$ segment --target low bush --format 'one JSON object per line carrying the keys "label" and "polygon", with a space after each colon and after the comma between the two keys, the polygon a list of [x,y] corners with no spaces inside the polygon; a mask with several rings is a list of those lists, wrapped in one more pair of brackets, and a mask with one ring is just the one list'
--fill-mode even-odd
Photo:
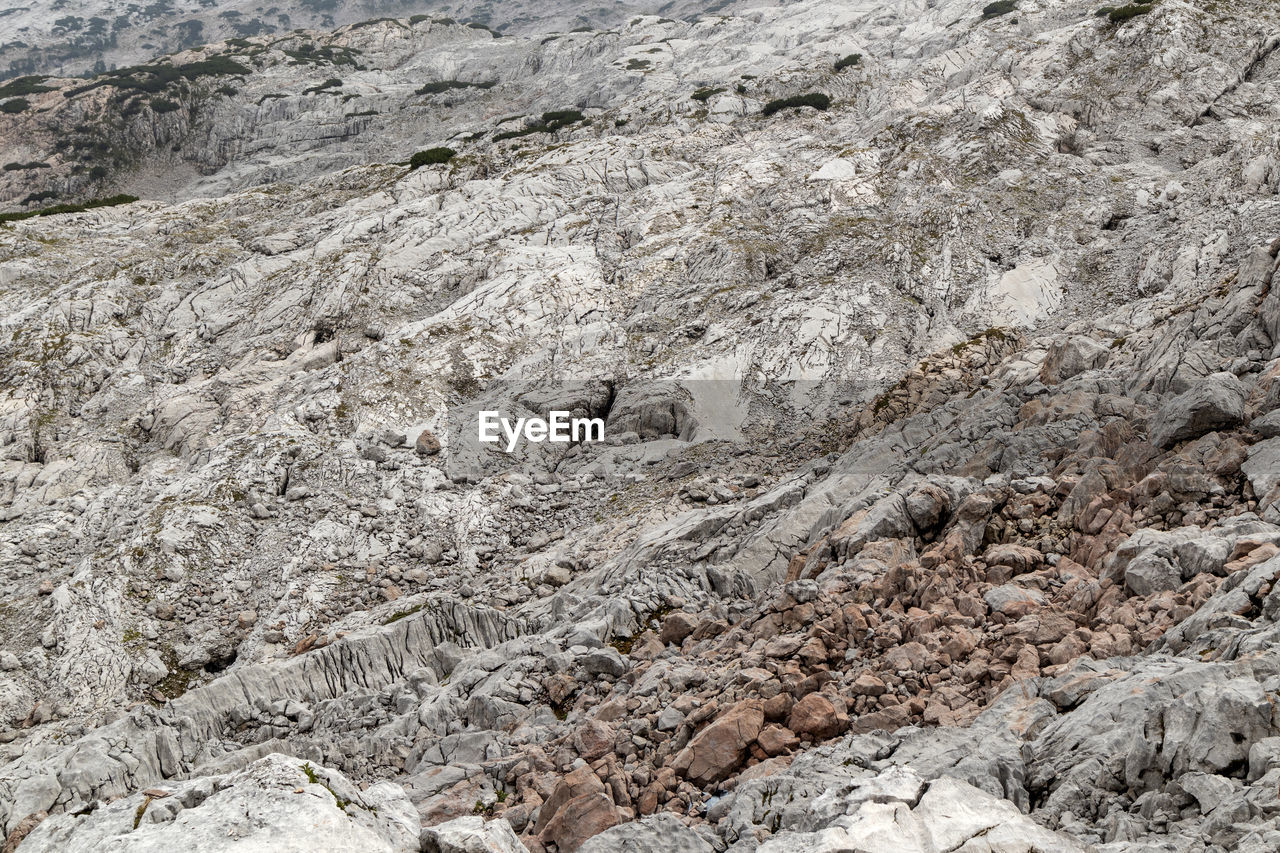
{"label": "low bush", "polygon": [[860,53],[854,53],[845,56],[834,63],[834,70],[838,72],[848,67],[856,66],[860,64],[862,56]]}
{"label": "low bush", "polygon": [[522,137],[538,133],[550,133],[584,120],[583,114],[577,110],[557,110],[543,113],[540,121],[520,130],[498,133],[492,138],[496,141]]}
{"label": "low bush", "polygon": [[543,112],[541,119],[543,124],[551,131],[557,130],[562,127],[582,121],[584,118],[583,114],[577,110],[558,110],[554,111]]}
{"label": "low bush", "polygon": [[28,100],[24,98],[13,98],[0,105],[0,112],[8,114],[17,114],[22,112],[29,108],[30,104]]}
{"label": "low bush", "polygon": [[496,85],[497,81],[470,82],[451,79],[428,83],[416,90],[415,94],[421,95],[442,93],[453,90],[470,88],[489,89]]}
{"label": "low bush", "polygon": [[92,200],[83,204],[62,204],[34,211],[7,213],[0,213],[0,222],[6,222],[17,221],[40,216],[82,212],[92,209],[127,204],[139,200],[136,196],[121,194],[114,196]]}
{"label": "low bush", "polygon": [[148,102],[152,111],[156,113],[166,113],[175,111],[180,108],[180,104],[175,101],[164,98],[153,98]]}
{"label": "low bush", "polygon": [[410,158],[409,165],[412,170],[428,165],[433,165],[446,163],[456,155],[456,151],[447,147],[437,147],[417,152]]}
{"label": "low bush", "polygon": [[710,97],[725,91],[724,87],[706,87],[696,90],[691,96],[692,99],[704,103],[708,101]]}
{"label": "low bush", "polygon": [[16,78],[3,85],[0,85],[0,98],[44,93],[54,91],[54,87],[41,85],[46,78],[43,74]]}
{"label": "low bush", "polygon": [[996,0],[984,7],[982,15],[983,19],[989,19],[1008,14],[1016,10],[1016,0]]}
{"label": "low bush", "polygon": [[1154,4],[1132,3],[1122,7],[1110,9],[1106,15],[1112,23],[1122,23],[1131,19],[1151,12],[1154,8]]}
{"label": "low bush", "polygon": [[159,93],[180,80],[193,81],[205,76],[244,76],[250,73],[249,69],[225,55],[216,55],[207,59],[176,66],[162,62],[149,65],[132,66],[107,72],[87,85],[66,90],[62,93],[68,98],[104,86],[150,93]]}
{"label": "low bush", "polygon": [[769,101],[763,108],[763,115],[769,116],[782,110],[792,108],[812,107],[819,110],[826,110],[830,105],[830,98],[822,93],[812,92],[786,98]]}

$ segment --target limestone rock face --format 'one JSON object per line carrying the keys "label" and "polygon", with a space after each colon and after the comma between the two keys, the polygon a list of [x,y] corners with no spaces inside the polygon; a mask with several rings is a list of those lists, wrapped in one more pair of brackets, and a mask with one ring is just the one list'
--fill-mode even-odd
{"label": "limestone rock face", "polygon": [[608,830],[593,837],[578,848],[580,853],[681,853],[711,853],[715,848],[708,842],[671,815],[657,815]]}
{"label": "limestone rock face", "polygon": [[760,853],[833,853],[850,849],[943,851],[978,850],[994,853],[1082,853],[1086,848],[1069,838],[1049,831],[1029,820],[1010,804],[951,777],[944,776],[924,786],[924,793],[917,798],[863,801],[836,826],[807,832],[783,832],[759,846]]}
{"label": "limestone rock face", "polygon": [[[0,82],[0,203],[17,213],[129,192],[140,200],[0,222],[0,830],[7,850],[310,849],[499,851],[840,849],[1185,851],[1280,850],[1280,750],[1274,701],[1280,686],[1280,349],[1276,3],[1140,3],[1113,21],[1084,0],[1021,4],[1007,15],[979,0],[617,3],[453,4],[449,16],[385,3],[285,3],[271,15],[237,3],[176,0],[102,14],[99,0],[0,9],[13,76]],[[606,425],[603,437],[536,440],[526,429],[557,413]],[[480,411],[525,425],[495,443],[479,431]]]}
{"label": "limestone rock face", "polygon": [[1041,367],[1041,379],[1047,385],[1057,385],[1085,371],[1102,366],[1106,361],[1108,350],[1104,345],[1085,336],[1076,335],[1055,343],[1051,346]]}
{"label": "limestone rock face", "polygon": [[507,821],[501,818],[487,821],[482,816],[467,816],[424,829],[420,840],[422,853],[526,853],[526,849],[514,832]]}
{"label": "limestone rock face", "polygon": [[106,805],[85,816],[63,814],[50,817],[38,825],[22,843],[22,850],[73,852],[107,850],[152,851],[172,850],[213,851],[229,850],[334,851],[366,850],[381,853],[406,853],[418,850],[418,816],[402,790],[396,785],[379,785],[362,792],[338,772],[273,753],[234,773],[217,777],[203,777],[138,793]]}

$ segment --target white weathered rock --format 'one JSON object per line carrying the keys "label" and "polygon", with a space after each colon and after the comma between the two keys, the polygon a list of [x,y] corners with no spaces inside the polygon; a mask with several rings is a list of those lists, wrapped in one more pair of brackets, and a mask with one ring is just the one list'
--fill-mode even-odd
{"label": "white weathered rock", "polygon": [[274,753],[235,773],[218,777],[203,777],[114,801],[82,817],[66,814],[52,816],[39,825],[22,844],[24,850],[72,853],[83,851],[166,851],[178,849],[195,851],[268,850],[285,852],[362,850],[399,853],[418,850],[417,814],[396,786],[362,793],[339,773]]}
{"label": "white weathered rock", "polygon": [[479,816],[464,816],[442,824],[424,828],[421,837],[421,853],[526,853],[526,849],[505,819],[487,820]]}
{"label": "white weathered rock", "polygon": [[761,853],[798,853],[804,851],[823,853],[853,849],[873,851],[909,851],[921,853],[942,853],[946,851],[985,851],[991,853],[1072,853],[1086,849],[1071,839],[1045,829],[1026,818],[1012,805],[951,777],[944,776],[926,784],[917,801],[862,802],[849,816],[836,819],[828,828],[803,833],[781,832],[760,846]]}

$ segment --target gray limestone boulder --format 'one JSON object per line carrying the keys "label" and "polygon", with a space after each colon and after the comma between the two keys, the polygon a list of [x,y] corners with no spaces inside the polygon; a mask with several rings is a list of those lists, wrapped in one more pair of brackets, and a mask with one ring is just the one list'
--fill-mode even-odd
{"label": "gray limestone boulder", "polygon": [[916,799],[873,799],[860,802],[850,814],[821,829],[808,832],[780,832],[759,847],[759,853],[834,853],[851,850],[886,851],[910,850],[933,851],[984,851],[988,853],[1075,853],[1086,849],[1078,842],[1040,826],[1020,812],[1012,803],[999,799],[955,778],[944,776],[920,786],[923,793]]}
{"label": "gray limestone boulder", "polygon": [[1051,345],[1041,368],[1041,380],[1047,385],[1055,385],[1084,372],[1101,366],[1106,363],[1109,352],[1108,348],[1091,338],[1080,335],[1074,335]]}
{"label": "gray limestone boulder", "polygon": [[422,853],[527,853],[527,849],[515,834],[507,820],[501,818],[487,821],[481,816],[474,815],[460,817],[445,823],[423,829],[420,839]]}
{"label": "gray limestone boulder", "polygon": [[672,814],[660,814],[637,821],[618,825],[590,838],[578,849],[578,853],[713,853],[714,847]]}
{"label": "gray limestone boulder", "polygon": [[1230,428],[1238,425],[1244,420],[1244,405],[1247,394],[1245,387],[1236,376],[1228,373],[1217,373],[1206,377],[1190,389],[1162,404],[1151,420],[1150,435],[1152,443],[1159,447],[1170,447],[1179,442],[1195,438],[1213,431]]}

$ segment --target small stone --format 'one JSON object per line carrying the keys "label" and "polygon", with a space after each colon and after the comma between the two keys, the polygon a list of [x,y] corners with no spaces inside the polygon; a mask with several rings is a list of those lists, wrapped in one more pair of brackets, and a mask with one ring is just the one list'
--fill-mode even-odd
{"label": "small stone", "polygon": [[437,455],[441,449],[441,444],[438,438],[430,431],[424,429],[416,438],[414,449],[419,456],[426,457]]}

